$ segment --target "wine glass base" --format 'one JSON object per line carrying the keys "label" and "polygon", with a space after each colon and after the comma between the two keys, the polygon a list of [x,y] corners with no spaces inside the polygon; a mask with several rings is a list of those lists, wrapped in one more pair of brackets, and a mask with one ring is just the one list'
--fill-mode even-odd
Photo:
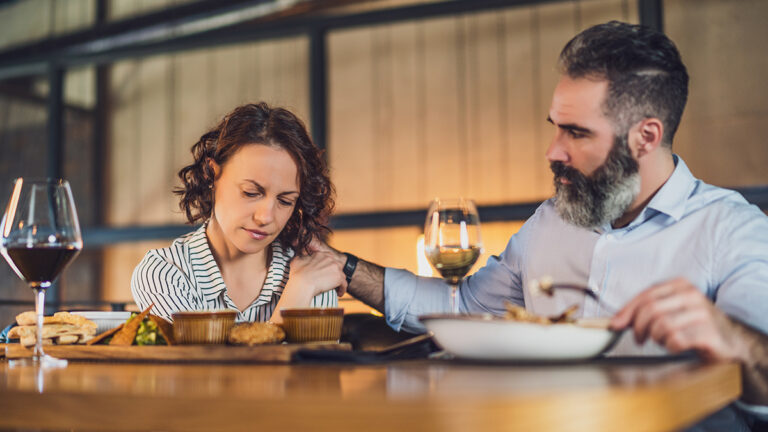
{"label": "wine glass base", "polygon": [[46,355],[35,356],[9,360],[8,362],[9,368],[35,366],[47,369],[63,368],[67,366],[68,361],[64,359],[60,359]]}

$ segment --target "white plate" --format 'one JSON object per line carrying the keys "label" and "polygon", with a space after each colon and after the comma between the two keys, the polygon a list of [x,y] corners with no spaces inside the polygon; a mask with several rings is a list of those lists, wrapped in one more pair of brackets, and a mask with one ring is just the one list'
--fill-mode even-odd
{"label": "white plate", "polygon": [[96,323],[97,327],[96,334],[99,334],[107,330],[114,328],[123,323],[131,316],[131,311],[78,311],[71,314],[82,316]]}
{"label": "white plate", "polygon": [[470,315],[456,316],[440,314],[423,316],[419,318],[434,335],[435,340],[442,348],[458,357],[470,359],[489,360],[575,360],[596,357],[609,349],[616,340],[620,333],[598,326],[593,320],[587,326],[576,324],[552,324],[546,325],[508,320],[490,316]]}

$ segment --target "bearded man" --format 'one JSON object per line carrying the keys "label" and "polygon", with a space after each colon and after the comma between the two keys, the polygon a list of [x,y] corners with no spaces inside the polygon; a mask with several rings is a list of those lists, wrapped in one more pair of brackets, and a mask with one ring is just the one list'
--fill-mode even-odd
{"label": "bearded man", "polygon": [[[577,300],[585,317],[610,316],[613,329],[630,329],[612,353],[642,356],[693,350],[706,360],[737,360],[743,365],[744,387],[742,403],[768,406],[768,217],[737,193],[709,185],[693,177],[683,160],[672,152],[672,144],[688,95],[688,74],[675,45],[664,35],[640,26],[610,21],[583,31],[565,46],[558,60],[561,76],[554,93],[547,120],[557,129],[546,154],[554,174],[556,196],[542,204],[498,256],[492,256],[484,267],[462,281],[459,292],[460,312],[502,314],[508,301],[540,314],[556,314]],[[442,279],[418,277],[406,271],[382,267],[360,260],[348,287],[351,294],[385,313],[388,324],[395,329],[423,330],[417,316],[449,309],[449,291]],[[532,290],[532,281],[550,276],[554,281],[588,286],[607,304],[622,308],[614,315],[592,299],[537,296]],[[730,431],[747,426],[749,421],[740,409],[719,413]],[[766,414],[766,407],[743,407],[747,411]],[[339,261],[349,259],[338,253]]]}

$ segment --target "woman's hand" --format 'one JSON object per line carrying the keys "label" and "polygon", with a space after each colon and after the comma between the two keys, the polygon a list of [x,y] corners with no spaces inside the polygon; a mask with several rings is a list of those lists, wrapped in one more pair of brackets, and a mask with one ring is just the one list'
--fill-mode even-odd
{"label": "woman's hand", "polygon": [[300,307],[308,307],[315,296],[327,291],[335,289],[345,292],[347,284],[343,269],[344,262],[340,262],[339,258],[331,252],[315,251],[311,255],[294,257],[290,264],[289,279],[272,316],[271,321],[275,323],[282,323],[281,308]]}

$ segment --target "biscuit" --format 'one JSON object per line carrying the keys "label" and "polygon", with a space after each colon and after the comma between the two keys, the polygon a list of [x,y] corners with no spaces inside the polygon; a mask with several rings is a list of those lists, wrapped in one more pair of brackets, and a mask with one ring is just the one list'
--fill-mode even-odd
{"label": "biscuit", "polygon": [[285,338],[285,333],[279,325],[267,322],[253,322],[249,323],[244,323],[236,324],[231,330],[229,336],[229,343],[241,345],[252,345],[278,343],[282,342]]}

